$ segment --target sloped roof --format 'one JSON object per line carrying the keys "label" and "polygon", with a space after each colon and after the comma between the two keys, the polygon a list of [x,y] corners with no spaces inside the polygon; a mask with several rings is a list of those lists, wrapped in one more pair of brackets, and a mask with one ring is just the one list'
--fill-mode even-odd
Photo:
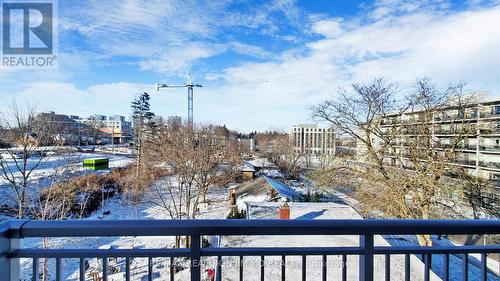
{"label": "sloped roof", "polygon": [[257,179],[243,183],[236,190],[236,194],[238,197],[241,196],[251,196],[255,195],[266,194],[271,188],[263,177],[262,177],[257,178]]}
{"label": "sloped roof", "polygon": [[272,186],[277,193],[284,197],[285,197],[291,201],[298,201],[302,196],[299,194],[294,190],[288,186],[281,182],[276,180],[269,177],[265,177],[266,181]]}
{"label": "sloped roof", "polygon": [[252,166],[246,163],[243,164],[238,167],[239,171],[244,172],[255,172],[255,168]]}
{"label": "sloped roof", "polygon": [[265,158],[259,158],[257,159],[256,159],[245,161],[245,164],[247,164],[255,168],[272,168],[277,167],[267,159]]}
{"label": "sloped roof", "polygon": [[255,196],[269,193],[269,191],[273,189],[279,195],[286,198],[290,201],[297,201],[302,197],[297,192],[288,186],[274,179],[264,176],[256,179],[252,181],[244,183],[236,189],[236,194],[238,197]]}

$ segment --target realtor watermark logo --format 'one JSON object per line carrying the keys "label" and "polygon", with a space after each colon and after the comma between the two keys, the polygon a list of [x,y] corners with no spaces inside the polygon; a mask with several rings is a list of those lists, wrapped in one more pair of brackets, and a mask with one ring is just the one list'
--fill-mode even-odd
{"label": "realtor watermark logo", "polygon": [[12,0],[10,1],[1,1],[2,13],[2,43],[1,66],[4,68],[11,68],[34,69],[56,68],[58,64],[57,55],[58,48],[57,9],[57,0],[47,0],[43,1],[37,0]]}

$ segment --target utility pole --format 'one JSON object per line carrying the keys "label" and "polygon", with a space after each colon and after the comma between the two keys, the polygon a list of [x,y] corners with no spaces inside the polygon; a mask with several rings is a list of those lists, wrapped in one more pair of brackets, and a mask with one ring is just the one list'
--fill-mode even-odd
{"label": "utility pole", "polygon": [[183,85],[174,85],[160,84],[156,84],[157,91],[159,91],[161,87],[162,88],[177,88],[186,87],[188,90],[188,126],[189,128],[193,128],[193,88],[196,87],[202,88],[202,85],[193,83],[190,74],[188,74],[188,78],[187,82]]}

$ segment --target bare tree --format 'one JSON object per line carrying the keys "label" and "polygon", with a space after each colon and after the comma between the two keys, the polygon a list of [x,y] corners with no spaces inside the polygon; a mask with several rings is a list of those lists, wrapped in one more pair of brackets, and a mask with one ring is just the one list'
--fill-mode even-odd
{"label": "bare tree", "polygon": [[289,139],[288,134],[282,134],[274,135],[269,136],[269,140],[268,147],[264,154],[268,160],[279,168],[282,173],[287,177],[294,179],[298,179],[303,168],[304,162],[307,162],[307,158],[305,154],[296,151],[293,145]]}
{"label": "bare tree", "polygon": [[[87,139],[86,144],[89,145],[90,137],[89,138],[89,133],[91,133],[93,138],[93,143],[97,145],[97,140],[98,138],[101,134],[101,129],[105,128],[105,123],[101,120],[92,117],[87,120],[85,125],[87,126],[86,135]],[[90,132],[87,131],[91,130],[90,131]]]}
{"label": "bare tree", "polygon": [[52,124],[41,118],[37,118],[34,108],[28,105],[25,110],[19,109],[17,105],[13,103],[10,112],[3,114],[1,121],[4,128],[2,132],[7,141],[11,146],[4,148],[2,154],[0,154],[0,177],[9,183],[15,194],[18,207],[18,218],[23,218],[25,215],[27,193],[35,170],[42,166],[47,159],[48,145],[54,144],[52,132]]}
{"label": "bare tree", "polygon": [[[343,91],[339,100],[326,102],[312,109],[314,116],[332,123],[340,132],[356,139],[361,145],[362,153],[367,155],[367,161],[359,161],[350,170],[359,177],[357,195],[367,213],[384,215],[389,217],[426,219],[439,217],[443,214],[442,210],[456,211],[457,200],[450,200],[455,194],[464,194],[463,185],[458,185],[449,179],[464,172],[452,163],[457,160],[458,150],[468,135],[475,133],[475,129],[464,115],[469,111],[473,96],[465,95],[463,91],[463,84],[451,85],[443,90],[439,89],[428,79],[417,79],[414,90],[405,100],[398,103],[391,85],[379,79],[368,85],[353,85],[354,93],[350,96]],[[446,138],[436,137],[435,131],[443,129],[435,120],[444,114],[450,114],[445,118],[452,118],[453,127]],[[432,241],[428,235],[417,235],[420,245],[431,245]]]}
{"label": "bare tree", "polygon": [[[31,216],[38,220],[61,220],[66,219],[75,215],[79,218],[82,216],[84,208],[81,209],[82,212],[78,214],[72,214],[73,206],[74,202],[75,190],[68,189],[65,185],[72,177],[74,172],[78,169],[79,158],[74,154],[69,152],[59,156],[51,166],[51,172],[49,176],[44,179],[44,184],[39,182],[34,185],[34,191],[27,203]],[[47,258],[41,258],[41,276],[43,281],[48,280],[48,269],[49,267]],[[47,236],[42,239],[42,248],[50,248],[50,241]]]}
{"label": "bare tree", "polygon": [[[207,201],[206,196],[210,188],[223,186],[234,179],[237,165],[240,161],[236,143],[225,136],[216,134],[213,126],[196,129],[181,127],[174,130],[165,128],[161,131],[156,152],[156,158],[170,173],[161,184],[156,184],[152,190],[153,202],[164,208],[172,219],[195,219],[199,212],[199,205]],[[180,246],[180,239],[176,240],[176,247]],[[189,246],[189,239],[186,237],[186,247]]]}
{"label": "bare tree", "polygon": [[[352,84],[353,91],[349,92],[343,89],[339,90],[338,97],[332,100],[328,100],[316,106],[312,107],[312,116],[317,119],[328,122],[337,130],[339,134],[351,137],[355,139],[365,147],[368,156],[382,175],[388,179],[388,175],[384,167],[384,161],[387,148],[394,144],[394,134],[387,134],[383,133],[380,127],[381,117],[389,113],[402,112],[403,110],[396,100],[397,88],[396,84],[388,82],[382,78],[378,78],[366,85],[358,84]],[[383,139],[381,148],[374,146],[374,139]]]}

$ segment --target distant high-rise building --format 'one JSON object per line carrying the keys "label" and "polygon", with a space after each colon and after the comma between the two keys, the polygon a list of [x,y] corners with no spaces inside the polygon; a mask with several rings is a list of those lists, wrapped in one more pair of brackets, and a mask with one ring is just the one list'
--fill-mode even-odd
{"label": "distant high-rise building", "polygon": [[122,143],[127,140],[131,139],[132,133],[132,123],[127,121],[124,116],[116,115],[111,116],[107,118],[106,116],[102,115],[93,115],[85,119],[81,119],[81,122],[85,124],[95,128],[104,133],[109,135],[110,140],[111,138],[111,143],[116,144]]}
{"label": "distant high-rise building", "polygon": [[181,126],[182,124],[182,118],[179,116],[168,116],[167,121],[167,125],[172,126]]}
{"label": "distant high-rise building", "polygon": [[110,121],[115,121],[126,122],[125,120],[125,116],[115,115],[111,116],[109,116],[108,119]]}
{"label": "distant high-rise building", "polygon": [[292,127],[289,135],[290,141],[294,147],[295,151],[299,153],[312,154],[327,154],[331,155],[335,154],[335,136],[334,132],[332,128],[320,128],[315,124],[302,124]]}
{"label": "distant high-rise building", "polygon": [[85,119],[90,120],[95,120],[104,121],[108,118],[106,116],[102,115],[95,114],[95,115],[90,116],[87,118]]}
{"label": "distant high-rise building", "polygon": [[165,121],[163,117],[162,116],[158,116],[156,115],[152,117],[151,122],[152,122],[156,125],[160,126],[164,126],[165,125]]}

